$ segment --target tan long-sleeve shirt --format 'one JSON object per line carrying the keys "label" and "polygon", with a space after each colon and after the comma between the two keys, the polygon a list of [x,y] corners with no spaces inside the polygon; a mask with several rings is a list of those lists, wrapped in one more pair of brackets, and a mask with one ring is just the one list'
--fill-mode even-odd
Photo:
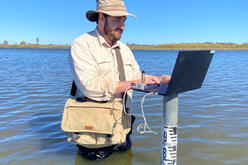
{"label": "tan long-sleeve shirt", "polygon": [[111,99],[117,87],[119,80],[119,76],[118,67],[116,59],[115,47],[119,46],[121,53],[123,61],[126,80],[127,81],[137,80],[140,79],[140,72],[139,67],[129,47],[119,41],[111,47],[105,40],[97,28],[93,31],[85,34],[75,39],[72,43],[70,52],[69,57],[69,61],[72,73],[73,78],[78,89],[76,95],[77,97],[81,97],[85,96],[91,99],[98,101],[106,101]]}

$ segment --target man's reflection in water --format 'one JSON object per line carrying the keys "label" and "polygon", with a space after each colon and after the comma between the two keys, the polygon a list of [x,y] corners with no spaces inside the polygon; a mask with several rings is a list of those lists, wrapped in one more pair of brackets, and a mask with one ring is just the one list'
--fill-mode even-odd
{"label": "man's reflection in water", "polygon": [[114,152],[113,154],[106,158],[102,160],[89,160],[85,158],[80,155],[79,150],[77,153],[75,160],[75,165],[96,165],[94,164],[101,165],[132,165],[132,159],[133,155],[132,148],[130,148],[130,149],[124,152]]}

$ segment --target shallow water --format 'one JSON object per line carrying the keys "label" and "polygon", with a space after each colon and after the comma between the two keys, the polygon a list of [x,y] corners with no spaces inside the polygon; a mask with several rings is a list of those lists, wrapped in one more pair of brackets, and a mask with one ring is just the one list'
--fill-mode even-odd
{"label": "shallow water", "polygon": [[[78,154],[76,146],[67,142],[65,133],[61,130],[60,126],[64,103],[69,95],[70,87],[72,79],[67,60],[68,50],[50,49],[0,49],[0,164],[21,165],[32,164],[47,164],[51,165],[60,164],[73,164],[78,165],[85,164],[92,165],[97,162],[87,160],[83,158]],[[248,164],[248,93],[247,95],[248,79],[248,51],[216,51],[203,85],[201,89],[184,93],[179,95],[179,108],[178,165],[207,165],[211,164],[220,165],[232,164],[243,165]],[[108,158],[97,163],[101,165],[121,164],[126,165],[155,165],[160,164],[160,135],[148,134],[140,134],[134,129],[133,138],[133,144],[132,149],[126,152],[115,153]],[[133,52],[140,66],[141,70],[145,70],[147,74],[171,74],[178,51],[146,51],[138,50]],[[149,126],[155,131],[159,133],[162,121],[162,97],[153,95],[147,97],[145,103],[145,112]],[[134,92],[134,99],[133,112],[140,114],[140,109],[139,102],[144,93]],[[142,119],[137,117],[134,127],[142,123]]]}

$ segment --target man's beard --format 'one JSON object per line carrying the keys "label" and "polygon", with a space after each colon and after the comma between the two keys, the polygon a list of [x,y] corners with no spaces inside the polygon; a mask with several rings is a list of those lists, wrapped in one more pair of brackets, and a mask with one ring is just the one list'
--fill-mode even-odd
{"label": "man's beard", "polygon": [[121,28],[116,28],[115,30],[111,30],[109,27],[108,22],[106,19],[104,26],[104,30],[103,28],[105,34],[109,39],[112,43],[113,44],[117,42],[119,40],[120,40],[123,30],[119,29]]}

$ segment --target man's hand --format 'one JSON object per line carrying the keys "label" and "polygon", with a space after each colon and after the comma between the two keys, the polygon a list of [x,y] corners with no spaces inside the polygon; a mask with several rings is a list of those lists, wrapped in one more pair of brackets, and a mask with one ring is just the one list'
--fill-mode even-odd
{"label": "man's hand", "polygon": [[170,82],[171,76],[167,75],[164,75],[160,76],[146,76],[145,81],[146,84],[158,84],[163,83],[168,84]]}
{"label": "man's hand", "polygon": [[171,78],[171,76],[169,75],[163,75],[161,76],[160,77],[160,83],[163,83],[168,84],[170,82]]}
{"label": "man's hand", "polygon": [[145,79],[145,84],[159,84],[160,82],[159,77],[157,76],[146,76]]}

